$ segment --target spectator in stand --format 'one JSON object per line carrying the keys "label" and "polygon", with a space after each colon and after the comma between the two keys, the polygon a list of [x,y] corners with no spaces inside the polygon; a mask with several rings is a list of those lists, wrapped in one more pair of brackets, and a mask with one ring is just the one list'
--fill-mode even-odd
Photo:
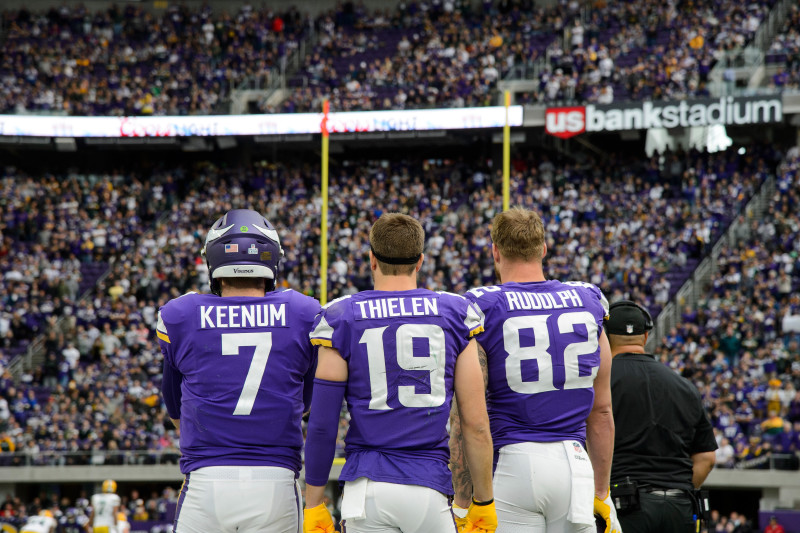
{"label": "spectator in stand", "polygon": [[764,533],[785,533],[785,529],[782,525],[778,523],[776,516],[772,515],[774,516],[770,516],[768,524],[764,529]]}

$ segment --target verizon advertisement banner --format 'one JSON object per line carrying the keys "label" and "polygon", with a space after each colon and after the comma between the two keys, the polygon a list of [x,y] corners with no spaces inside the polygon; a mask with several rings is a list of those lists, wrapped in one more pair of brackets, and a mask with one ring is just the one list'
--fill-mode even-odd
{"label": "verizon advertisement banner", "polygon": [[782,100],[780,96],[760,96],[738,97],[729,96],[716,99],[698,99],[678,101],[640,102],[622,102],[618,104],[597,105],[591,104],[584,106],[548,108],[545,113],[545,129],[548,134],[565,139],[586,132],[605,132],[657,128],[696,127],[716,125],[743,125],[780,122],[783,118]]}

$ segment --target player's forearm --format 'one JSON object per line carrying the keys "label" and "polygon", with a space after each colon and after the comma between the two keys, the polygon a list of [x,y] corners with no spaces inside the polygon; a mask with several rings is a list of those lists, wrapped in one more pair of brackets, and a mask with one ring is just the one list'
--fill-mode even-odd
{"label": "player's forearm", "polygon": [[307,483],[306,488],[305,507],[310,509],[319,505],[323,502],[325,486],[309,485]]}
{"label": "player's forearm", "polygon": [[454,500],[455,504],[463,508],[468,508],[472,494],[472,481],[469,470],[467,466],[464,450],[463,436],[458,408],[455,397],[451,411],[450,424],[450,465],[452,476],[454,491]]}
{"label": "player's forearm", "polygon": [[455,395],[460,423],[461,441],[468,471],[472,482],[472,495],[476,500],[484,501],[493,499],[492,492],[492,473],[493,451],[489,420],[485,399],[485,383],[476,342],[471,341],[457,359],[455,377]]}
{"label": "player's forearm", "polygon": [[[316,378],[315,383],[315,390],[312,401],[308,425],[305,452],[305,479],[308,487],[324,487],[327,482],[335,452],[335,446],[338,429],[339,418],[346,382],[334,382]],[[313,507],[319,504],[321,499],[311,506],[307,499],[306,507]]]}
{"label": "player's forearm", "polygon": [[587,419],[587,451],[594,471],[595,493],[598,498],[603,499],[607,494],[609,487],[614,444],[614,433],[615,429],[612,411],[610,407],[606,408],[594,409]]}
{"label": "player's forearm", "polygon": [[472,425],[462,424],[463,444],[466,460],[472,483],[472,495],[475,500],[486,501],[493,499],[492,478],[493,454],[492,440],[487,417],[484,423]]}
{"label": "player's forearm", "polygon": [[171,421],[177,430],[180,430],[180,419],[170,418]]}
{"label": "player's forearm", "polygon": [[704,452],[692,455],[693,469],[692,481],[695,488],[700,488],[715,465],[716,457],[715,451],[708,452]]}

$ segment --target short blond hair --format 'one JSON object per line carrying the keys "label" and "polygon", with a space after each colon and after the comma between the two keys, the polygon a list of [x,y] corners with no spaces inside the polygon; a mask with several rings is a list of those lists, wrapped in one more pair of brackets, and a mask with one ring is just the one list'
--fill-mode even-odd
{"label": "short blond hair", "polygon": [[543,222],[537,213],[527,209],[516,207],[495,215],[492,224],[491,237],[498,250],[503,257],[510,260],[529,261],[541,261],[544,252],[545,240],[545,234]]}
{"label": "short blond hair", "polygon": [[[407,259],[420,256],[423,252],[425,234],[421,225],[415,218],[399,213],[383,213],[373,225],[370,231],[369,238],[373,253],[383,257]],[[390,264],[382,261],[376,257],[381,272],[385,275],[408,275],[415,272],[416,264]]]}

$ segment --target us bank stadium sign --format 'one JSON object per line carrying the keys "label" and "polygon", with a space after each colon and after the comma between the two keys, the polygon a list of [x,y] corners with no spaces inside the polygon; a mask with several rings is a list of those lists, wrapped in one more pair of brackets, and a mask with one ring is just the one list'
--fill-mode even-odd
{"label": "us bank stadium sign", "polygon": [[763,96],[737,97],[730,96],[717,99],[695,99],[691,100],[655,102],[630,102],[615,104],[599,105],[589,104],[585,106],[547,108],[545,112],[545,130],[548,134],[565,139],[586,132],[608,132],[656,128],[699,127],[717,125],[744,125],[781,122],[783,118],[783,109],[781,96]]}

